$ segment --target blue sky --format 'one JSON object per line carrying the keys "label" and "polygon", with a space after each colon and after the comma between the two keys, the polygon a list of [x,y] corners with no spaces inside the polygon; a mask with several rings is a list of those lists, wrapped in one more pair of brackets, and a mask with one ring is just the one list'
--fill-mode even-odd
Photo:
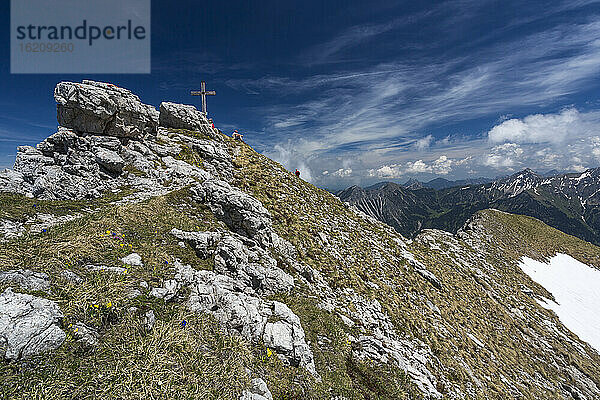
{"label": "blue sky", "polygon": [[203,79],[218,95],[209,99],[209,112],[223,131],[241,130],[249,144],[292,169],[300,168],[303,177],[318,185],[334,189],[386,180],[403,182],[412,177],[425,180],[440,176],[449,179],[503,175],[528,167],[541,171],[553,169],[575,171],[600,165],[600,1],[449,1],[445,2],[359,1],[261,1],[152,1],[152,74],[144,75],[11,75],[9,61],[9,6],[6,0],[0,6],[6,40],[0,41],[0,167],[11,167],[18,144],[34,145],[56,131],[56,120],[53,87],[61,80],[91,79],[111,82],[132,90],[146,103],[158,106],[162,100],[198,105],[198,98],[189,97],[189,90],[198,88]]}

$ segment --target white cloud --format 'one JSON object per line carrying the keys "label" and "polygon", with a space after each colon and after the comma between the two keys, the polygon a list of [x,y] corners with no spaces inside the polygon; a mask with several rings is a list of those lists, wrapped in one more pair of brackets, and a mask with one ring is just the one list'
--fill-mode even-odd
{"label": "white cloud", "polygon": [[398,178],[403,175],[403,171],[401,166],[396,164],[392,164],[390,165],[384,165],[377,169],[373,169],[369,170],[369,176],[374,177],[392,179]]}
{"label": "white cloud", "polygon": [[445,175],[449,174],[452,170],[452,167],[453,161],[447,158],[447,156],[443,155],[436,160],[434,162],[432,166],[433,171],[434,171],[439,175]]}
{"label": "white cloud", "polygon": [[523,150],[517,143],[506,143],[504,144],[493,147],[490,152],[484,160],[483,164],[497,169],[506,168],[509,170],[513,170],[515,165],[519,164],[519,159],[523,154]]}
{"label": "white cloud", "polygon": [[592,132],[599,122],[598,117],[595,113],[587,114],[581,114],[576,108],[568,108],[557,114],[536,114],[527,116],[522,119],[509,119],[493,127],[488,134],[489,140],[493,143],[511,142],[514,143],[546,143],[559,144],[576,137],[581,137]]}
{"label": "white cloud", "polygon": [[274,146],[273,150],[265,153],[266,156],[282,164],[289,171],[299,170],[303,179],[309,182],[313,182],[314,181],[311,170],[308,165],[307,161],[299,154],[295,152],[290,142],[286,146],[280,145]]}
{"label": "white cloud", "polygon": [[452,170],[454,165],[463,165],[470,161],[471,157],[457,160],[448,158],[445,154],[429,163],[426,162],[421,159],[414,161],[410,161],[403,164],[394,164],[384,165],[376,169],[369,170],[369,176],[374,177],[392,179],[400,178],[406,175],[431,174],[436,175],[448,175]]}
{"label": "white cloud", "polygon": [[341,168],[339,169],[333,173],[332,174],[333,176],[342,177],[348,177],[352,175],[352,169],[350,168]]}
{"label": "white cloud", "polygon": [[429,135],[426,136],[420,139],[416,140],[415,145],[416,149],[420,151],[424,150],[430,147],[431,144],[433,140],[433,136],[429,134]]}

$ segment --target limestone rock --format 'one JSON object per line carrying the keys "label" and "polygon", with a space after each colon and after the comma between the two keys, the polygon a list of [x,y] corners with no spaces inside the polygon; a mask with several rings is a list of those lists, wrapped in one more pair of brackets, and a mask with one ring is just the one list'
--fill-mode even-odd
{"label": "limestone rock", "polygon": [[34,291],[48,291],[50,288],[50,280],[48,275],[44,273],[31,271],[32,270],[24,270],[20,269],[18,270],[0,271],[0,282],[5,282],[17,285],[22,289]]}
{"label": "limestone rock", "polygon": [[139,138],[146,134],[156,134],[158,123],[158,112],[151,106],[141,103],[140,99],[128,90],[110,84],[85,80],[81,83],[67,82],[60,82],[55,89],[54,96],[57,103],[57,118],[60,125],[77,131],[118,137]]}
{"label": "limestone rock", "polygon": [[277,262],[269,253],[254,242],[242,236],[229,233],[207,232],[189,232],[173,229],[170,233],[179,239],[187,241],[194,249],[199,257],[206,259],[210,256],[214,256],[214,269],[217,273],[229,276],[244,283],[249,288],[261,294],[273,294],[288,291],[294,286],[294,278],[277,266]]}
{"label": "limestone rock", "polygon": [[95,155],[97,163],[103,167],[108,171],[112,173],[120,174],[125,164],[124,160],[114,151],[102,148],[98,148]]}
{"label": "limestone rock", "polygon": [[270,213],[264,207],[261,202],[249,195],[236,188],[231,187],[228,183],[217,179],[208,179],[201,184],[196,186],[191,189],[195,200],[209,204],[212,210],[218,218],[224,222],[231,230],[263,244],[269,244],[273,241],[272,234],[273,231]]}
{"label": "limestone rock", "polygon": [[[22,236],[26,230],[23,223],[19,221],[6,220],[2,220],[0,223],[0,238],[9,239]],[[0,190],[1,192],[1,187]]]}
{"label": "limestone rock", "polygon": [[147,330],[152,330],[156,322],[156,318],[153,310],[150,310],[145,313],[144,318],[144,325]]}
{"label": "limestone rock", "polygon": [[153,288],[150,293],[151,296],[168,301],[175,297],[181,285],[175,280],[167,280],[163,283],[163,287]]}
{"label": "limestone rock", "polygon": [[31,193],[31,187],[30,183],[25,181],[23,174],[17,171],[6,169],[0,172],[0,192],[9,192],[23,194],[29,197],[34,197]]}
{"label": "limestone rock", "polygon": [[131,253],[131,254],[121,259],[124,265],[127,265],[141,267],[144,265],[141,256],[137,253]]}
{"label": "limestone rock", "polygon": [[314,363],[313,354],[305,338],[305,334],[298,317],[284,304],[277,301],[264,300],[258,297],[245,293],[246,284],[228,276],[204,270],[197,271],[188,265],[183,265],[177,262],[176,266],[178,271],[174,279],[181,286],[188,286],[191,292],[187,302],[187,307],[192,311],[211,314],[224,326],[231,332],[238,334],[247,339],[257,342],[261,341],[271,348],[285,361],[292,365],[304,368],[318,378]]}
{"label": "limestone rock", "polygon": [[398,340],[383,336],[377,337],[364,335],[352,342],[353,350],[353,355],[358,358],[366,358],[383,363],[394,362],[401,369],[405,371],[410,378],[427,398],[434,399],[440,399],[444,396],[437,389],[437,380],[427,367],[430,350],[423,344],[418,341]]}
{"label": "limestone rock", "polygon": [[273,400],[273,397],[266,383],[263,379],[259,378],[253,378],[251,381],[251,387],[249,390],[245,390],[239,400]]}
{"label": "limestone rock", "polygon": [[15,293],[9,287],[0,296],[0,350],[5,358],[14,361],[22,359],[58,348],[64,341],[66,337],[65,333],[58,326],[59,321],[63,316],[58,306],[55,302],[45,299],[25,294]]}
{"label": "limestone rock", "polygon": [[99,333],[94,329],[80,322],[78,322],[72,326],[73,336],[76,340],[89,346],[94,346],[98,344],[98,340],[100,337]]}
{"label": "limestone rock", "polygon": [[196,131],[212,136],[214,136],[213,130],[207,119],[202,112],[198,111],[194,106],[190,105],[179,104],[168,102],[164,102],[160,104],[159,125],[166,128],[181,129]]}

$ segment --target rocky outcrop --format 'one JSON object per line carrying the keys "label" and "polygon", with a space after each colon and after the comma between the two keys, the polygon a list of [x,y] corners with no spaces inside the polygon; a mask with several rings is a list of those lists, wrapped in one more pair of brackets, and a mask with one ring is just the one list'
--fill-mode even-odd
{"label": "rocky outcrop", "polygon": [[7,359],[15,361],[56,349],[64,342],[66,335],[59,327],[59,322],[63,316],[58,306],[55,302],[45,299],[25,294],[15,293],[9,287],[0,296],[0,353]]}
{"label": "rocky outcrop", "polygon": [[[210,126],[207,119],[192,106],[164,102],[161,108],[164,127],[158,128],[159,114],[153,107],[141,103],[138,97],[127,90],[108,84],[90,81],[81,83],[60,82],[55,89],[55,97],[58,104],[58,131],[36,146],[19,146],[13,169],[0,172],[0,191],[17,193],[32,197],[55,200],[97,198],[110,191],[117,191],[124,187],[128,187],[139,192],[130,200],[137,201],[207,179],[212,175],[224,179],[230,179],[233,175],[232,157],[220,135]],[[202,163],[185,162],[185,154],[198,153],[203,159]],[[206,135],[206,139],[192,134],[174,132],[172,128],[192,130]]]}
{"label": "rocky outcrop", "polygon": [[129,138],[139,138],[147,134],[154,134],[157,130],[159,114],[154,107],[142,103],[139,98],[130,91],[111,84],[84,80],[82,83],[62,82],[56,86],[54,96],[57,103],[57,118],[60,125],[79,132]]}
{"label": "rocky outcrop", "polygon": [[209,179],[191,189],[196,201],[209,204],[215,216],[226,224],[232,231],[252,239],[263,245],[272,243],[273,239],[272,234],[272,225],[270,213],[264,207],[261,202],[249,195],[236,188],[232,187],[226,182],[215,179]]}
{"label": "rocky outcrop", "polygon": [[186,232],[174,229],[170,232],[176,237],[189,243],[195,250],[199,257],[203,258],[214,257],[214,269],[217,273],[230,276],[244,283],[245,286],[261,294],[271,294],[289,291],[294,285],[294,278],[276,266],[278,262],[265,250],[259,246],[253,241],[236,234],[212,232]]}
{"label": "rocky outcrop", "polygon": [[[210,174],[198,167],[172,157],[180,152],[182,144],[179,135],[175,134],[173,138],[159,133],[160,141],[170,143],[159,145],[151,139],[143,143],[129,140],[126,145],[114,137],[81,134],[61,126],[58,131],[36,146],[19,146],[13,171],[9,170],[0,173],[0,191],[21,193],[31,197],[46,199],[71,199],[96,198],[107,192],[127,186],[154,195],[167,191],[162,184],[167,184],[171,190],[199,180],[206,180]],[[139,173],[137,175],[125,171],[127,165]]]}
{"label": "rocky outcrop", "polygon": [[94,329],[80,322],[78,322],[72,326],[73,337],[78,341],[88,346],[93,346],[97,345],[100,337],[99,333]]}
{"label": "rocky outcrop", "polygon": [[266,383],[263,379],[259,378],[253,378],[251,381],[251,387],[249,390],[245,390],[239,400],[273,400],[273,397]]}
{"label": "rocky outcrop", "polygon": [[208,120],[203,113],[197,110],[194,106],[190,105],[179,104],[168,102],[162,102],[160,106],[159,124],[163,127],[175,129],[182,129],[200,132],[209,136],[210,137],[214,137],[215,133]]}
{"label": "rocky outcrop", "polygon": [[106,170],[110,173],[120,174],[125,164],[124,160],[114,151],[100,148],[95,152],[96,162]]}
{"label": "rocky outcrop", "polygon": [[187,302],[187,307],[192,311],[211,314],[225,327],[231,332],[258,343],[262,342],[284,360],[292,365],[304,368],[318,378],[315,367],[312,352],[306,340],[304,331],[297,316],[283,303],[276,301],[264,300],[258,297],[247,293],[247,287],[245,283],[227,276],[210,271],[196,271],[191,266],[175,263],[178,271],[173,281],[179,287],[188,287],[191,292]]}
{"label": "rocky outcrop", "polygon": [[48,275],[44,273],[31,271],[32,270],[24,270],[20,269],[16,270],[4,271],[0,272],[0,282],[18,285],[22,289],[34,291],[46,291],[50,289],[50,280]]}

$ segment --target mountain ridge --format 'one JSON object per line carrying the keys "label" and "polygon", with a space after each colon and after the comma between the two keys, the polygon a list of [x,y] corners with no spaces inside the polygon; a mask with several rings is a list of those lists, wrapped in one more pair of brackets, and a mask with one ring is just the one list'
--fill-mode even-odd
{"label": "mountain ridge", "polygon": [[[189,106],[162,103],[159,115],[149,112],[150,122],[130,111],[146,112],[129,93],[98,83],[62,83],[75,93],[82,90],[95,102],[66,101],[78,127],[69,123],[37,146],[20,148],[15,170],[0,173],[0,222],[3,245],[0,249],[0,393],[8,398],[110,398],[321,399],[417,399],[592,398],[600,396],[600,355],[536,300],[553,296],[522,272],[517,262],[524,256],[543,260],[561,251],[597,268],[600,249],[529,218],[486,209],[473,214],[456,235],[438,230],[425,230],[410,241],[385,224],[304,181],[244,143],[213,131],[205,117]],[[101,99],[115,106],[113,116],[95,112]],[[35,314],[14,312],[34,305]],[[24,326],[17,336],[11,326]]]}
{"label": "mountain ridge", "polygon": [[456,232],[474,211],[490,208],[519,213],[535,217],[569,234],[575,235],[596,244],[600,243],[600,225],[597,218],[598,212],[598,195],[600,188],[600,167],[579,173],[570,173],[546,177],[527,169],[485,184],[454,187],[438,190],[423,188],[408,193],[406,188],[398,186],[394,192],[386,192],[379,190],[356,188],[351,192],[342,190],[336,194],[343,200],[356,205],[360,209],[391,225],[401,233],[409,237],[414,235],[422,227],[438,228]]}

